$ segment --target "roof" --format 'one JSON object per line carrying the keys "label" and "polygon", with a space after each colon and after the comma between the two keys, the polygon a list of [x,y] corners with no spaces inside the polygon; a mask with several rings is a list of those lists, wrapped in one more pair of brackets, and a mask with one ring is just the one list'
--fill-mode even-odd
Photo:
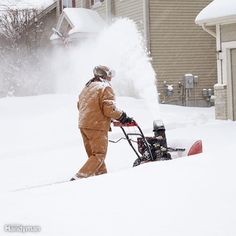
{"label": "roof", "polygon": [[104,28],[105,24],[105,22],[96,11],[90,9],[80,8],[64,8],[63,13],[70,24],[72,28],[72,29],[69,33],[69,34],[79,32],[98,32]]}
{"label": "roof", "polygon": [[[82,36],[84,34],[97,33],[101,31],[105,27],[106,23],[100,15],[95,11],[90,9],[82,8],[65,8],[60,16],[56,29],[59,33],[63,21],[66,20],[70,26],[72,28],[71,29],[68,33],[68,35],[70,35],[78,33]],[[58,39],[59,37],[55,32],[50,38],[51,40]]]}
{"label": "roof", "polygon": [[56,1],[54,0],[20,0],[1,0],[0,7],[0,8],[4,9],[6,7],[21,9],[33,8],[40,9],[44,9],[48,7],[54,3]]}
{"label": "roof", "polygon": [[195,20],[195,23],[199,25],[212,25],[230,23],[236,22],[236,7],[235,0],[214,0],[198,14]]}

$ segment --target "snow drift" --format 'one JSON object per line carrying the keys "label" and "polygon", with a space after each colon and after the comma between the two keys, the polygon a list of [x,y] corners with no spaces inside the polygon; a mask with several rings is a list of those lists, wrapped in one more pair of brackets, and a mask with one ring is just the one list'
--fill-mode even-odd
{"label": "snow drift", "polygon": [[[99,235],[104,236],[109,235],[155,235],[170,236],[174,235],[189,236],[205,235],[209,236],[222,235],[234,236],[236,234],[234,213],[236,209],[235,199],[236,195],[235,180],[235,173],[234,142],[236,138],[236,127],[235,122],[227,121],[214,121],[214,108],[193,108],[168,105],[160,105],[160,111],[167,129],[167,137],[168,141],[202,137],[204,145],[204,153],[190,158],[181,158],[169,161],[150,163],[131,169],[135,156],[126,141],[116,144],[110,144],[106,162],[110,173],[97,177],[93,177],[79,181],[14,192],[17,189],[69,179],[78,169],[86,159],[81,138],[77,129],[77,114],[74,96],[64,95],[46,95],[37,97],[17,98],[8,98],[0,99],[0,140],[1,144],[0,155],[0,207],[1,211],[0,222],[2,227],[1,236],[10,234],[3,231],[4,226],[11,224],[39,226],[41,230],[39,235],[49,236],[56,235]],[[118,98],[120,104],[129,106],[134,114],[142,114],[149,113],[143,100],[127,98]],[[140,125],[148,136],[152,134],[151,124],[143,117]],[[114,139],[122,135],[119,129],[113,128],[110,138]]]}

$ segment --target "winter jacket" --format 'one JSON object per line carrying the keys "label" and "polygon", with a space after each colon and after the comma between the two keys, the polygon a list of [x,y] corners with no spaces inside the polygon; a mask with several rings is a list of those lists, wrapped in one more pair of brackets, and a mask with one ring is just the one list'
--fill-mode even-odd
{"label": "winter jacket", "polygon": [[79,128],[84,128],[88,129],[108,131],[110,127],[111,119],[118,119],[122,116],[122,111],[118,109],[115,104],[115,96],[112,88],[109,82],[105,80],[101,81],[92,80],[89,84],[88,82],[85,87],[79,95],[79,99],[77,105],[79,112]]}

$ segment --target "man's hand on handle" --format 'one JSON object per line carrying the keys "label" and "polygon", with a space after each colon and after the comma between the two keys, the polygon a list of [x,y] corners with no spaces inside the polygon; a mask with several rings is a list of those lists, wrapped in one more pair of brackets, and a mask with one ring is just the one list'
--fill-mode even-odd
{"label": "man's hand on handle", "polygon": [[119,119],[118,119],[122,124],[134,122],[133,118],[127,116],[127,115],[124,111]]}

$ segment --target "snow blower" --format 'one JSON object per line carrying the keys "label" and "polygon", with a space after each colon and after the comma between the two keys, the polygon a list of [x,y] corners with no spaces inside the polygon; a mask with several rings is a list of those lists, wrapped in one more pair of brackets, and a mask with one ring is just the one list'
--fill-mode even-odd
{"label": "snow blower", "polygon": [[[161,120],[155,120],[153,123],[153,128],[154,136],[150,137],[145,137],[142,130],[138,124],[134,121],[130,123],[123,124],[117,121],[113,121],[113,127],[120,127],[125,137],[120,139],[116,141],[109,140],[110,142],[115,143],[119,142],[122,139],[126,139],[133,150],[136,154],[137,158],[133,164],[133,167],[138,166],[138,165],[152,161],[158,161],[171,160],[172,158],[171,152],[177,152],[179,157],[184,155],[192,155],[197,154],[202,152],[202,144],[201,140],[197,140],[186,153],[186,148],[175,148],[167,146],[167,141],[165,131],[165,126]],[[130,132],[126,131],[131,127],[136,127],[136,132]],[[137,138],[136,140],[132,140],[132,136],[136,136]],[[133,143],[137,143],[137,148],[134,147]],[[179,154],[182,153],[182,155]]]}

